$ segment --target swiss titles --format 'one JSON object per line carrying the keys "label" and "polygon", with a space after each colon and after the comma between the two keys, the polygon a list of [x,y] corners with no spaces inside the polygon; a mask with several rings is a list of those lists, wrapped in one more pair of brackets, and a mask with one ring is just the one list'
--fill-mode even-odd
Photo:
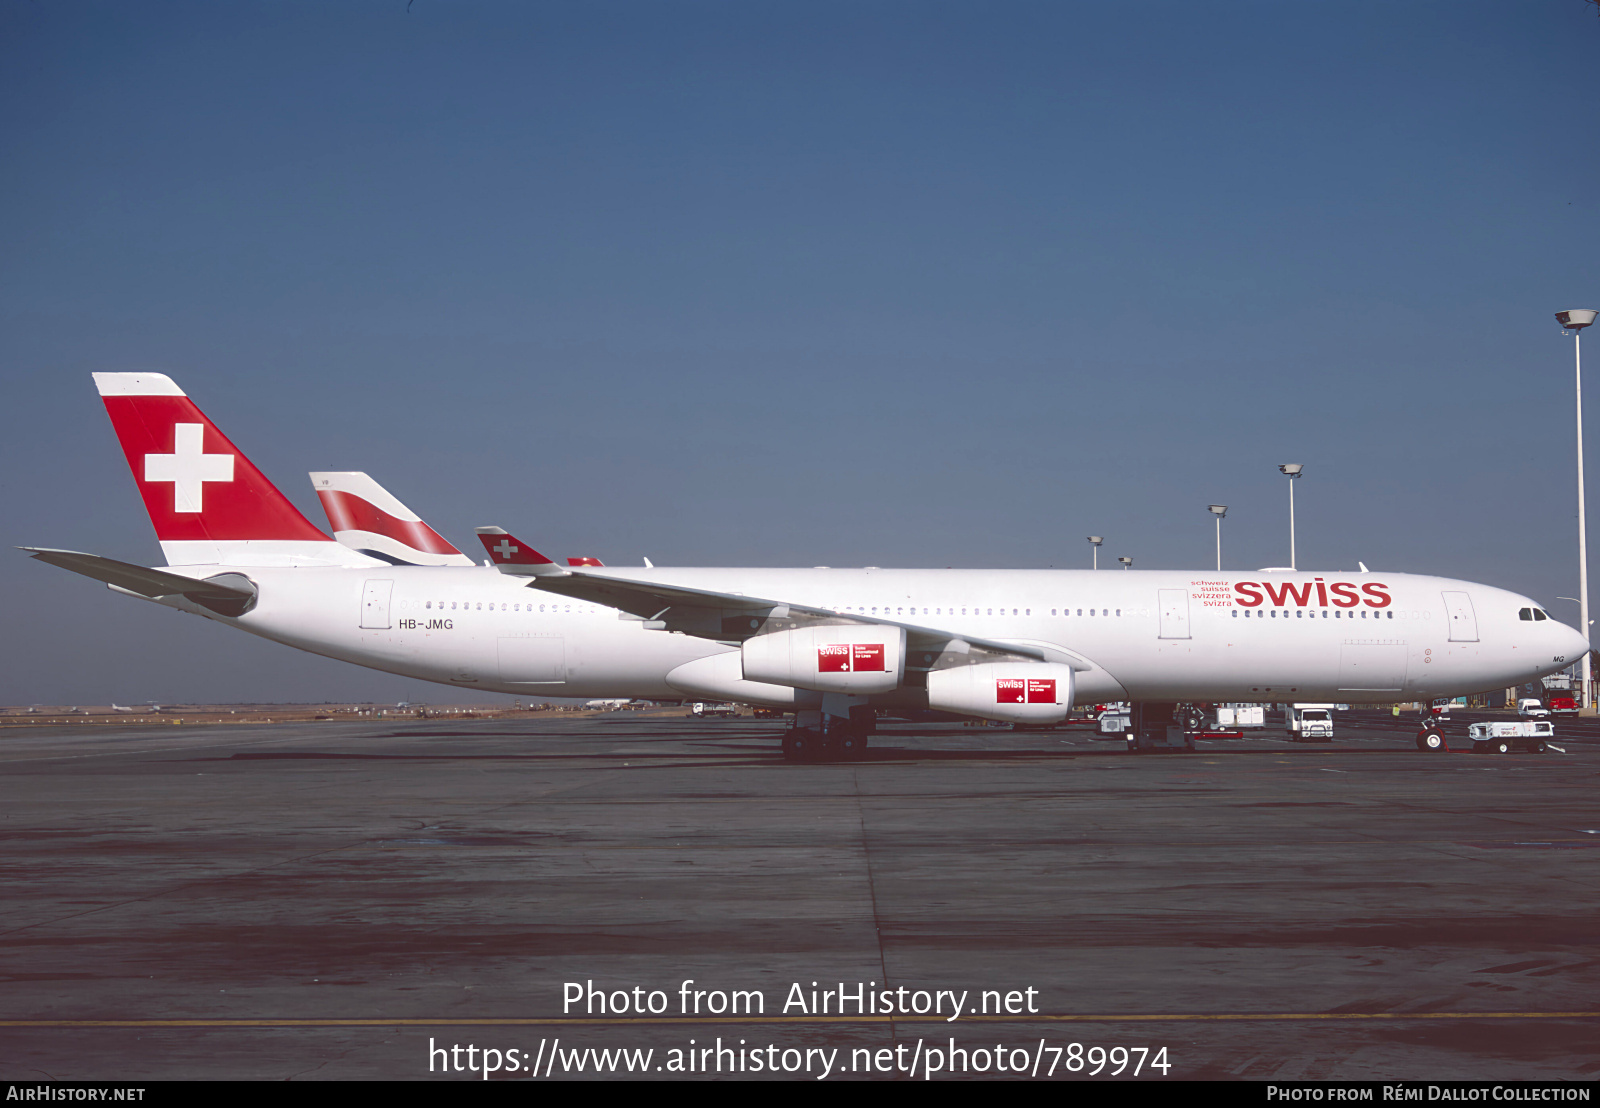
{"label": "swiss titles", "polygon": [[1317,607],[1354,608],[1361,605],[1377,609],[1386,608],[1393,602],[1386,584],[1378,582],[1355,583],[1343,581],[1327,582],[1321,576],[1310,581],[1254,582],[1237,582],[1232,586],[1235,602],[1241,606],[1251,608],[1270,603],[1274,607]]}

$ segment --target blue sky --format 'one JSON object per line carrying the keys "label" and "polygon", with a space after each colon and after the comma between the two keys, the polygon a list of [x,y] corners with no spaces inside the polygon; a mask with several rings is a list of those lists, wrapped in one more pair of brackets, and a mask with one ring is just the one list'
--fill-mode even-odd
{"label": "blue sky", "polygon": [[[1598,19],[1583,0],[1507,3],[509,3],[427,0],[352,3],[0,3],[0,385],[11,420],[0,447],[9,542],[65,547],[150,563],[160,555],[88,375],[101,370],[167,371],[320,524],[307,469],[366,469],[459,545],[477,524],[498,523],[560,554],[656,564],[1080,566],[1092,532],[1144,569],[1209,565],[1212,502],[1229,503],[1224,564],[1247,569],[1287,561],[1285,460],[1307,465],[1297,493],[1301,565],[1440,573],[1526,591],[1574,623],[1576,577],[1571,355],[1551,313],[1600,303],[1596,275]],[[0,645],[0,703],[399,697],[405,682],[295,653],[124,598],[15,554],[0,561],[9,632]],[[408,695],[444,701],[451,691],[413,683]]]}

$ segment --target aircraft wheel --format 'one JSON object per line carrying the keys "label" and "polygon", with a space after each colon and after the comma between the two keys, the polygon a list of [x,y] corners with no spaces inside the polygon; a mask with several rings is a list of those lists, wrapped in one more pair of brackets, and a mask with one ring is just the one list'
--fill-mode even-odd
{"label": "aircraft wheel", "polygon": [[867,731],[852,726],[841,731],[836,737],[835,746],[838,756],[843,760],[859,760],[865,757],[868,740]]}
{"label": "aircraft wheel", "polygon": [[812,760],[827,763],[843,761],[848,757],[845,734],[843,730],[830,730],[823,735]]}
{"label": "aircraft wheel", "polygon": [[1448,749],[1443,735],[1437,730],[1426,730],[1418,738],[1419,749],[1434,752],[1446,751]]}
{"label": "aircraft wheel", "polygon": [[786,760],[792,762],[808,762],[816,760],[822,746],[821,737],[817,732],[807,729],[796,728],[785,732],[782,741],[783,754]]}
{"label": "aircraft wheel", "polygon": [[1500,740],[1495,746],[1495,751],[1500,754],[1510,754],[1512,751],[1512,744],[1506,740]]}

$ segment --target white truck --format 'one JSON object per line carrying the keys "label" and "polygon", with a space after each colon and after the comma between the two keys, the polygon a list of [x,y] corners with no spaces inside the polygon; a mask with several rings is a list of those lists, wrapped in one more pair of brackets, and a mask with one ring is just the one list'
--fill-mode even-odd
{"label": "white truck", "polygon": [[1335,705],[1331,703],[1322,704],[1298,703],[1289,706],[1286,712],[1286,728],[1292,742],[1332,742],[1334,726],[1333,713]]}
{"label": "white truck", "polygon": [[718,703],[696,702],[692,704],[690,715],[694,718],[721,717],[736,717],[738,713],[737,706],[731,703]]}
{"label": "white truck", "polygon": [[1517,749],[1530,753],[1539,753],[1545,751],[1546,743],[1554,738],[1553,725],[1547,720],[1521,720],[1472,723],[1468,731],[1474,753],[1495,753],[1508,754]]}
{"label": "white truck", "polygon": [[1537,719],[1548,718],[1550,714],[1549,709],[1537,698],[1519,699],[1517,712],[1519,716],[1525,719]]}

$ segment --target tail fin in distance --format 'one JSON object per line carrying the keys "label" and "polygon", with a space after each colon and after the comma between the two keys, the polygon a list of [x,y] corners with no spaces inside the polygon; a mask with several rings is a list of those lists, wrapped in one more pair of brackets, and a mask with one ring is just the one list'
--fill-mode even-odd
{"label": "tail fin in distance", "polygon": [[586,556],[581,557],[567,557],[567,565],[570,567],[603,567],[603,562],[597,558]]}
{"label": "tail fin in distance", "polygon": [[476,564],[364,472],[313,472],[309,475],[327,516],[337,542],[368,556],[396,564],[438,566],[471,566]]}
{"label": "tail fin in distance", "polygon": [[291,566],[296,565],[370,565],[379,564],[336,543],[309,522],[167,376],[155,373],[94,373],[94,379],[126,457],[169,565]]}
{"label": "tail fin in distance", "polygon": [[517,576],[541,576],[564,575],[568,572],[562,569],[551,560],[499,527],[487,526],[474,529],[494,564],[501,572]]}

